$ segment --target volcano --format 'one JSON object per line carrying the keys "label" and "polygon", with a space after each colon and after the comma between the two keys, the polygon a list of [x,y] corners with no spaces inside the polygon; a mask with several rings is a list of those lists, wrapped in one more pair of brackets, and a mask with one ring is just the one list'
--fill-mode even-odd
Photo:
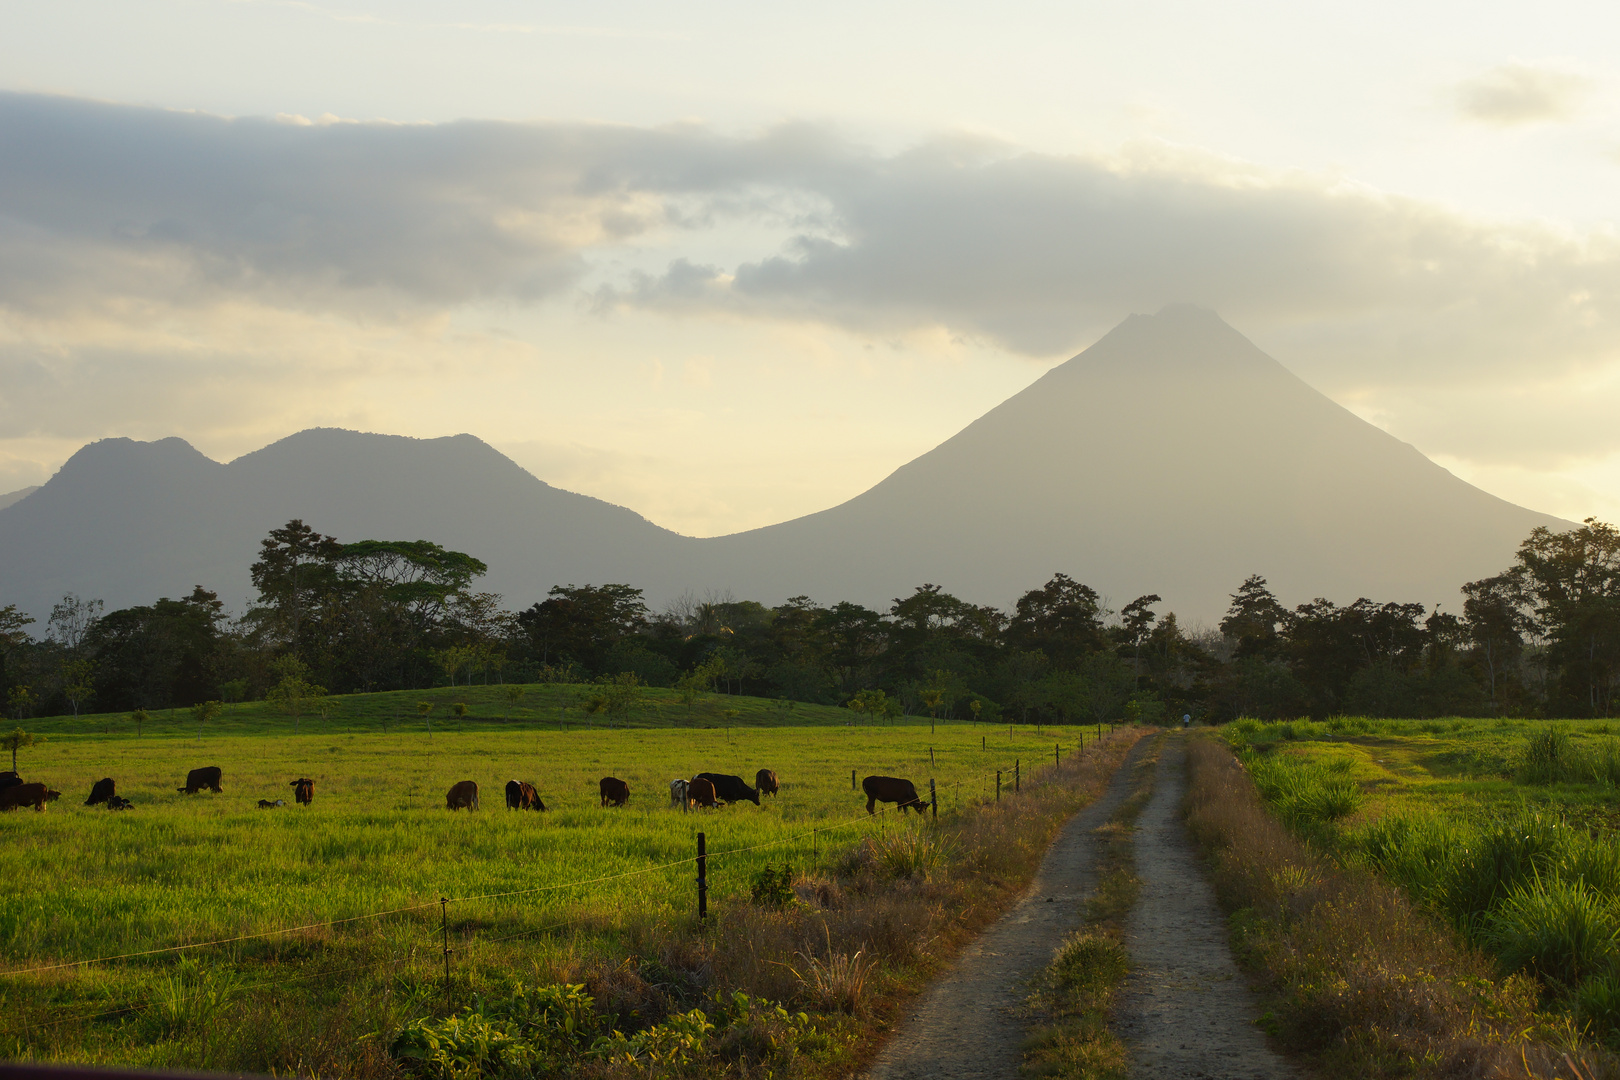
{"label": "volcano", "polygon": [[222,465],[175,438],[149,443],[109,438],[83,448],[42,488],[0,509],[0,598],[42,618],[65,591],[104,599],[110,610],[205,585],[240,610],[249,596],[248,570],[267,531],[294,517],[341,539],[426,539],[481,557],[491,568],[478,587],[504,594],[510,606],[527,606],[555,584],[625,582],[643,587],[655,607],[685,591],[721,590],[769,604],[797,595],[878,606],[931,582],[968,601],[1005,607],[1059,571],[1095,588],[1116,606],[1153,592],[1184,618],[1215,621],[1244,577],[1259,572],[1290,606],[1319,596],[1457,604],[1459,585],[1507,568],[1519,543],[1539,524],[1562,530],[1572,524],[1522,508],[1475,488],[1310,387],[1207,309],[1177,305],[1153,315],[1133,315],[1089,348],[859,496],[828,510],[749,532],[699,540],[664,530],[628,509],[549,486],[470,434],[427,440],[325,429],[308,430]]}

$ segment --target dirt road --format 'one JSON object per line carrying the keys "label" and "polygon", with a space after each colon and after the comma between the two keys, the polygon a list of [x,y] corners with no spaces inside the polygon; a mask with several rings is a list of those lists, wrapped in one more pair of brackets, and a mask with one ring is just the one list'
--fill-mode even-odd
{"label": "dirt road", "polygon": [[1126,940],[1133,968],[1116,1007],[1114,1030],[1131,1048],[1133,1077],[1156,1080],[1203,1077],[1222,1080],[1290,1080],[1299,1074],[1271,1049],[1253,1021],[1260,1009],[1234,962],[1228,943],[1226,923],[1180,815],[1180,806],[1185,789],[1185,738],[1172,738],[1164,748],[1157,769],[1153,794],[1138,820],[1134,838],[1136,869],[1142,883],[1139,900],[1126,922]]}
{"label": "dirt road", "polygon": [[1094,870],[1099,843],[1094,834],[1128,794],[1131,766],[1147,748],[1149,739],[1137,743],[1113,777],[1104,795],[1065,824],[1046,855],[1035,880],[1018,904],[961,953],[953,967],[925,994],[866,1074],[868,1080],[1016,1080],[1023,1057],[1020,1047],[1025,1035],[1022,1007],[1032,978],[1051,962],[1054,949],[1081,923],[1081,901],[1096,884]]}

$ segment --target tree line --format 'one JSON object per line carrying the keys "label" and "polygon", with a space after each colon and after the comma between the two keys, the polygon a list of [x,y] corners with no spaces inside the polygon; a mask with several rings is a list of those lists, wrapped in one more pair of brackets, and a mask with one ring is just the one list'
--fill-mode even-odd
{"label": "tree line", "polygon": [[425,541],[339,541],[295,520],[268,534],[250,571],[258,602],[234,618],[210,590],[106,613],[100,601],[64,596],[37,638],[16,606],[0,607],[0,691],[10,716],[171,708],[269,697],[291,703],[344,693],[488,682],[589,681],[847,705],[864,715],[1061,723],[1192,716],[1211,721],[1236,717],[1506,715],[1608,716],[1620,703],[1620,530],[1590,518],[1567,533],[1537,527],[1502,574],[1462,585],[1460,610],[1362,598],[1342,607],[1324,597],[1287,609],[1258,574],[1239,584],[1218,627],[1188,629],[1150,593],[1114,609],[1094,589],[1061,573],[1019,597],[1010,611],[968,603],[929,583],[880,610],[845,601],[824,607],[801,595],[773,607],[724,595],[683,598],[654,613],[630,584],[565,585],[519,612],[474,584],[488,569],[478,558]]}

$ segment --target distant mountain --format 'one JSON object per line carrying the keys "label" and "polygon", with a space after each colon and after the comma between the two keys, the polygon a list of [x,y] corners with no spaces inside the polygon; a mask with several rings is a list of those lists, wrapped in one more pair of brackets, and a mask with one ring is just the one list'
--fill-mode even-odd
{"label": "distant mountain", "polygon": [[0,509],[3,509],[21,500],[39,489],[38,485],[0,494]]}
{"label": "distant mountain", "polygon": [[825,603],[848,599],[879,607],[929,581],[971,601],[1005,606],[1058,571],[1090,584],[1119,605],[1151,591],[1184,617],[1217,620],[1245,576],[1261,572],[1288,605],[1318,597],[1440,602],[1456,610],[1460,584],[1504,569],[1531,528],[1571,524],[1510,504],[1473,487],[1309,387],[1207,310],[1175,306],[1152,316],[1132,316],[1091,347],[866,492],[830,510],[749,532],[698,541],[661,528],[629,510],[545,484],[470,434],[427,440],[325,429],[304,431],[227,464],[215,463],[176,437],[147,444],[112,438],[84,447],[43,487],[0,512],[0,603],[14,602],[41,618],[65,591],[103,598],[110,609],[182,594],[203,583],[240,610],[250,592],[247,570],[265,533],[295,516],[340,539],[428,539],[482,558],[492,569],[479,585],[526,606],[555,584],[625,582],[642,586],[656,606],[686,590],[722,589],[770,604],[800,593]]}
{"label": "distant mountain", "polygon": [[470,434],[429,440],[313,428],[221,465],[176,437],[145,444],[117,437],[86,445],[28,500],[0,511],[0,602],[13,602],[41,618],[66,590],[104,599],[109,610],[187,593],[195,583],[215,590],[240,612],[251,592],[247,571],[266,532],[294,517],[340,539],[428,539],[478,556],[492,568],[479,585],[520,602],[541,599],[552,583],[630,580],[694,543],[623,508],[546,485]]}
{"label": "distant mountain", "polygon": [[709,577],[744,596],[885,599],[931,581],[968,600],[1003,605],[1060,570],[1108,595],[1116,608],[1141,594],[1158,593],[1182,616],[1217,621],[1245,576],[1260,572],[1290,606],[1322,595],[1344,604],[1360,597],[1460,606],[1459,585],[1507,568],[1518,544],[1538,525],[1566,528],[1570,523],[1516,506],[1473,487],[1310,387],[1208,310],[1178,305],[1151,316],[1134,314],[1098,342],[864,493],[830,510],[703,544]]}

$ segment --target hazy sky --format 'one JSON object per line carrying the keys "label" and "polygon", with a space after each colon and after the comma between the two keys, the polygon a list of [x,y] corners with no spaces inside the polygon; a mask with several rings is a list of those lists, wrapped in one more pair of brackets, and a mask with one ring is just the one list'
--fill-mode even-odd
{"label": "hazy sky", "polygon": [[664,525],[701,536],[764,524],[838,503],[940,441],[1132,313],[1183,300],[1207,305],[1317,387],[1484,488],[1544,512],[1620,517],[1620,305],[1620,9],[1595,3],[1117,3],[741,4],[113,2],[0,3],[0,491],[40,482],[85,440],[179,434],[221,460],[314,424],[426,436],[471,431],[547,480],[631,506]]}

